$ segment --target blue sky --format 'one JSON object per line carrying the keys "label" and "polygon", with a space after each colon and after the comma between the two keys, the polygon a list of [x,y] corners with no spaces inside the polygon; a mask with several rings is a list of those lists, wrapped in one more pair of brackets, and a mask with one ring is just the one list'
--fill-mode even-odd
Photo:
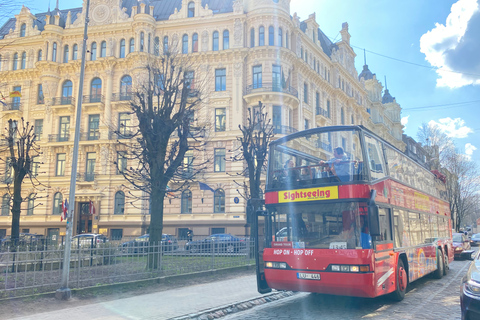
{"label": "blue sky", "polygon": [[[440,125],[447,134],[453,138],[460,152],[465,153],[480,164],[480,54],[480,0],[432,0],[428,1],[408,0],[396,1],[374,0],[319,0],[311,1],[291,0],[291,15],[296,11],[302,21],[315,12],[317,21],[325,34],[333,40],[341,39],[339,33],[343,22],[348,22],[352,45],[357,55],[356,62],[357,71],[361,72],[364,61],[363,48],[367,51],[367,63],[370,69],[383,84],[386,75],[389,90],[403,109],[402,119],[406,125],[405,132],[416,139],[418,127],[424,122],[434,122]],[[25,1],[33,13],[44,12],[48,8],[49,0]],[[62,0],[59,5],[60,9],[74,8],[82,6],[82,0]],[[57,1],[51,0],[50,5],[53,10]]]}

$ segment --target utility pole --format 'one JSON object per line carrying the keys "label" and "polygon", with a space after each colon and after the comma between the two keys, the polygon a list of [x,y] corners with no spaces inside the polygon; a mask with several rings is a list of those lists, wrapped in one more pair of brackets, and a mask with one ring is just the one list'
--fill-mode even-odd
{"label": "utility pole", "polygon": [[83,96],[83,88],[85,68],[86,59],[87,41],[88,38],[87,33],[89,18],[88,19],[89,13],[90,0],[87,0],[86,6],[84,31],[81,68],[75,123],[74,147],[73,154],[70,183],[69,200],[66,221],[67,219],[63,262],[61,286],[56,292],[55,297],[59,300],[69,300],[71,297],[71,290],[68,286],[70,266],[71,246],[72,233],[74,216],[75,198],[76,179],[80,133],[82,100]]}

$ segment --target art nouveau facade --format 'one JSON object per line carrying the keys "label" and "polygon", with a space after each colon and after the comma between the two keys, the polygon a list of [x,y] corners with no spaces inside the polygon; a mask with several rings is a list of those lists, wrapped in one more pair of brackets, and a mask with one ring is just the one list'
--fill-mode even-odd
{"label": "art nouveau facade", "polygon": [[[193,76],[204,81],[203,103],[194,116],[198,125],[209,127],[204,156],[212,159],[212,165],[200,178],[215,191],[200,190],[197,184],[166,202],[164,221],[166,233],[182,236],[187,228],[193,229],[196,236],[225,231],[234,234],[246,234],[245,201],[237,194],[234,174],[243,170],[243,164],[227,161],[237,146],[238,126],[246,121],[247,109],[264,102],[278,136],[317,126],[361,124],[373,130],[399,148],[404,149],[400,119],[400,107],[387,93],[382,101],[382,86],[366,67],[359,78],[354,66],[355,54],[349,44],[348,24],[342,24],[342,40],[334,44],[320,31],[314,14],[302,22],[296,14],[290,16],[290,0],[179,0],[165,1],[91,0],[87,47],[88,51],[83,91],[82,120],[75,119],[75,109],[79,85],[85,7],[33,15],[26,7],[0,29],[0,91],[6,98],[10,92],[21,91],[21,97],[5,99],[0,121],[3,129],[8,119],[24,118],[34,124],[43,154],[38,159],[38,179],[48,187],[37,192],[44,198],[24,203],[21,220],[21,230],[53,236],[64,232],[65,223],[60,221],[61,201],[68,196],[75,124],[82,126],[77,179],[74,232],[102,232],[112,237],[143,234],[149,223],[148,201],[131,205],[128,195],[130,188],[119,172],[124,164],[119,139],[129,140],[128,132],[118,135],[111,133],[124,125],[135,125],[136,120],[128,114],[129,92],[144,71],[142,63],[145,57],[160,55],[165,46],[174,44],[198,67]],[[10,217],[7,209],[6,176],[0,183],[3,205],[0,220],[0,232],[9,234]],[[28,197],[34,190],[26,182],[23,196]],[[96,210],[92,215],[90,201]]]}

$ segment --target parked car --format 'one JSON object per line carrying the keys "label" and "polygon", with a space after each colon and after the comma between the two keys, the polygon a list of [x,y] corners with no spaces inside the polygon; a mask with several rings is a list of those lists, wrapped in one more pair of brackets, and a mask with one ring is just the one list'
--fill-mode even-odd
{"label": "parked car", "polygon": [[478,234],[473,234],[470,241],[472,247],[473,246],[479,246],[480,244],[480,233],[476,233]]}
{"label": "parked car", "polygon": [[469,258],[472,254],[474,252],[471,248],[470,241],[464,233],[453,233],[453,239],[454,257],[455,259],[464,258]]}
{"label": "parked car", "polygon": [[471,263],[468,270],[466,274],[462,279],[460,294],[462,320],[473,319],[480,319],[480,256],[478,252],[475,257]]}
{"label": "parked car", "polygon": [[[43,235],[28,233],[20,233],[18,243],[15,245],[24,246],[31,246],[29,247],[39,246],[43,245],[43,244],[45,240],[45,236]],[[5,247],[10,246],[12,245],[11,236],[7,236],[0,240],[0,247],[4,248]]]}
{"label": "parked car", "polygon": [[[142,253],[148,251],[149,241],[149,234],[145,234],[130,241],[124,242],[121,244],[123,253]],[[175,236],[168,234],[162,234],[162,247],[163,251],[174,251],[178,249],[178,241]]]}
{"label": "parked car", "polygon": [[193,253],[200,252],[211,252],[212,250],[220,252],[234,253],[246,248],[246,242],[244,238],[237,237],[230,234],[214,234],[204,239],[187,242],[184,249]]}
{"label": "parked car", "polygon": [[98,234],[91,233],[87,234],[81,234],[77,235],[72,238],[72,248],[94,248],[98,246],[98,245],[102,243],[106,243],[110,240],[104,235],[102,234]]}

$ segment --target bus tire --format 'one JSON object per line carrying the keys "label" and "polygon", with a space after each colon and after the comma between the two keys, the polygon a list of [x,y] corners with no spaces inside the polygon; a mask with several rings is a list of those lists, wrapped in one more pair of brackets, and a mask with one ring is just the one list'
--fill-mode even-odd
{"label": "bus tire", "polygon": [[396,277],[396,291],[392,292],[391,296],[394,301],[400,301],[404,299],[407,288],[408,282],[408,276],[406,270],[405,270],[403,261],[400,257],[397,264]]}
{"label": "bus tire", "polygon": [[443,277],[444,273],[444,256],[442,251],[438,248],[437,249],[437,269],[434,271],[433,276],[436,279],[440,279]]}
{"label": "bus tire", "polygon": [[447,274],[449,270],[449,261],[447,251],[445,251],[444,256],[444,266],[443,275],[447,275]]}

